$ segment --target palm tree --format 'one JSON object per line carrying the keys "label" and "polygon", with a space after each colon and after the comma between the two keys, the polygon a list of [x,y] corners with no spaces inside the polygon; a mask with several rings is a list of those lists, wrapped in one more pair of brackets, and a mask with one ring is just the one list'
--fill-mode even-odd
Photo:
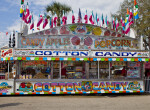
{"label": "palm tree", "polygon": [[56,2],[54,2],[46,7],[46,11],[48,12],[52,12],[51,13],[54,17],[55,12],[58,18],[57,21],[57,26],[60,26],[60,19],[63,15],[63,9],[65,14],[66,12],[66,14],[70,12],[72,10],[71,7],[64,4],[62,4],[58,2],[54,1]]}

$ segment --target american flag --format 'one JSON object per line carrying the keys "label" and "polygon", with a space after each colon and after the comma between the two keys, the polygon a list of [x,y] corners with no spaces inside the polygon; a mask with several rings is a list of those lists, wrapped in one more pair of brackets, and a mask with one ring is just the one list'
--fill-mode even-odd
{"label": "american flag", "polygon": [[82,23],[82,17],[81,13],[80,8],[79,8],[78,21],[78,23]]}

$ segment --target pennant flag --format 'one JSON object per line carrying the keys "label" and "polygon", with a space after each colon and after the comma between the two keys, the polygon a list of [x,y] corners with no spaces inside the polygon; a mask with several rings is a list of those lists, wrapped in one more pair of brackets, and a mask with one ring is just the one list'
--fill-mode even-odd
{"label": "pennant flag", "polygon": [[92,22],[90,23],[94,25],[95,24],[94,21],[94,15],[92,10],[92,14],[89,18],[89,21]]}
{"label": "pennant flag", "polygon": [[39,26],[40,26],[43,20],[43,19],[42,15],[39,15],[39,19],[37,25],[37,29],[40,30]]}
{"label": "pennant flag", "polygon": [[129,19],[129,26],[130,26],[134,23],[133,18],[133,14],[131,9],[130,8]]}
{"label": "pennant flag", "polygon": [[113,16],[112,23],[112,30],[116,29],[115,28],[115,21]]}
{"label": "pennant flag", "polygon": [[129,11],[127,7],[127,12],[125,22],[125,34],[128,34],[130,30],[129,21]]}
{"label": "pennant flag", "polygon": [[129,17],[129,11],[127,7],[127,12],[125,22],[125,27],[127,25]]}
{"label": "pennant flag", "polygon": [[122,17],[121,15],[121,18],[122,30],[123,35],[125,32],[125,22]]}
{"label": "pennant flag", "polygon": [[116,32],[118,30],[119,24],[117,17],[116,20]]}
{"label": "pennant flag", "polygon": [[31,23],[32,15],[30,15],[28,20],[27,23],[27,24]]}
{"label": "pennant flag", "polygon": [[122,15],[121,18],[121,25],[123,21]]}
{"label": "pennant flag", "polygon": [[105,27],[107,28],[108,25],[107,16],[106,14],[105,21]]}
{"label": "pennant flag", "polygon": [[78,19],[78,23],[82,23],[82,17],[80,8],[79,7]]}
{"label": "pennant flag", "polygon": [[62,21],[64,26],[67,22],[67,16],[66,18],[65,13],[63,9],[63,14]]}
{"label": "pennant flag", "polygon": [[134,17],[135,19],[139,19],[138,12],[138,6],[136,0],[134,0]]}
{"label": "pennant flag", "polygon": [[104,20],[103,15],[102,13],[101,22],[101,23],[102,28],[104,24]]}
{"label": "pennant flag", "polygon": [[51,15],[50,20],[50,28],[53,28],[53,17]]}
{"label": "pennant flag", "polygon": [[97,13],[96,14],[96,20],[98,26],[99,19]]}
{"label": "pennant flag", "polygon": [[24,4],[24,0],[21,0],[21,5]]}
{"label": "pennant flag", "polygon": [[24,6],[23,4],[23,9],[22,18],[23,22],[25,19],[25,15],[26,11]]}
{"label": "pennant flag", "polygon": [[54,20],[54,24],[56,28],[57,23],[57,19],[58,19],[55,11]]}
{"label": "pennant flag", "polygon": [[73,10],[72,11],[72,24],[76,23],[75,22],[75,18]]}
{"label": "pennant flag", "polygon": [[87,9],[86,11],[86,15],[84,17],[85,22],[87,25],[88,21],[87,11]]}
{"label": "pennant flag", "polygon": [[29,16],[30,15],[28,2],[27,1],[26,12],[25,18],[26,20]]}
{"label": "pennant flag", "polygon": [[48,23],[48,21],[46,13],[44,13],[44,18],[43,29],[45,28]]}
{"label": "pennant flag", "polygon": [[34,28],[34,22],[33,15],[32,13],[32,18],[31,22],[32,22],[30,26],[30,30]]}
{"label": "pennant flag", "polygon": [[20,16],[22,19],[23,15],[23,10],[24,12],[23,8],[24,9],[23,7],[25,6],[21,5],[20,12]]}

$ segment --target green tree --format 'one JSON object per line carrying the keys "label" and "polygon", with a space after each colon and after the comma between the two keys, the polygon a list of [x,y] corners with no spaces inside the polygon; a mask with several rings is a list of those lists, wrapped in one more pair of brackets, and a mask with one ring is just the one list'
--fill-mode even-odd
{"label": "green tree", "polygon": [[[145,49],[150,49],[150,5],[149,0],[136,0],[137,2],[138,7],[138,11],[139,19],[137,19],[131,27],[135,29],[137,33],[137,36],[135,37],[139,38],[141,36],[145,37],[144,38],[144,45]],[[117,16],[117,20],[118,18],[120,22],[121,15],[125,20],[125,16],[127,12],[127,10],[126,12],[127,8],[128,8],[133,10],[134,4],[134,0],[124,0],[124,2],[120,5],[120,9],[115,13],[111,15],[115,17],[116,18]]]}
{"label": "green tree", "polygon": [[57,21],[57,26],[60,26],[60,19],[63,15],[63,10],[66,15],[68,13],[72,10],[71,7],[64,4],[62,4],[58,2],[53,2],[53,3],[47,6],[46,9],[47,12],[51,12],[51,13],[54,17],[55,12],[58,18]]}

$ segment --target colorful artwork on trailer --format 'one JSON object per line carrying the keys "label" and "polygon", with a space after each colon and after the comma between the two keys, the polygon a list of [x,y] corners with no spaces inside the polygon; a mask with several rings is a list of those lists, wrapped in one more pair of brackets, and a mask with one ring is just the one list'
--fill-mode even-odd
{"label": "colorful artwork on trailer", "polygon": [[122,35],[119,33],[117,33],[113,31],[99,27],[100,26],[95,26],[87,24],[70,24],[72,25],[68,25],[52,28],[47,30],[41,31],[30,35],[80,35],[78,34],[83,35],[90,35],[103,36],[107,36],[120,37],[124,37],[124,35]]}
{"label": "colorful artwork on trailer", "polygon": [[83,35],[77,36],[79,35],[73,36],[74,35],[69,35],[67,36],[63,35],[61,36],[33,36],[23,37],[19,37],[19,48],[37,49],[39,48],[44,49],[76,49],[83,50],[87,49],[102,50],[138,50],[139,48],[139,44],[138,40],[126,39],[106,38],[94,36],[87,36]]}
{"label": "colorful artwork on trailer", "polygon": [[29,92],[35,92],[33,91],[33,87],[32,83],[29,82],[25,83],[27,82],[23,82],[19,85],[19,89],[16,91]]}
{"label": "colorful artwork on trailer", "polygon": [[[41,94],[45,92],[56,92],[54,93],[58,94],[62,92],[68,92],[73,94],[77,92],[87,92],[85,93],[96,92],[105,93],[107,91],[115,91],[116,93],[120,91],[132,92],[135,91],[144,91],[143,85],[143,81],[135,81],[133,82],[129,81],[115,82],[117,81],[111,82],[107,81],[97,82],[87,81],[83,81],[81,82],[41,82],[25,83],[26,82],[20,83],[18,82],[16,87],[18,88],[16,92],[41,92]],[[34,84],[34,88],[33,86]]]}
{"label": "colorful artwork on trailer", "polygon": [[12,86],[11,86],[6,82],[2,82],[0,85],[0,93],[8,93],[8,90],[12,88]]}

